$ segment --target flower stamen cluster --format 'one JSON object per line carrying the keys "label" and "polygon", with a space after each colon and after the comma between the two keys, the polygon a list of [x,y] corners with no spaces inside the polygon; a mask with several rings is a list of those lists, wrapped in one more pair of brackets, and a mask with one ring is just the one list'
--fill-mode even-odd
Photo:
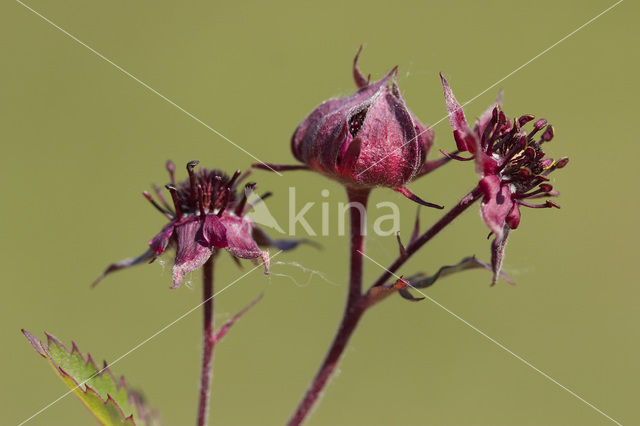
{"label": "flower stamen cluster", "polygon": [[461,107],[452,92],[446,80],[441,76],[448,113],[458,151],[471,153],[471,157],[465,158],[451,154],[451,158],[462,160],[475,160],[477,172],[481,177],[478,187],[483,197],[481,210],[484,221],[496,237],[492,244],[492,263],[494,271],[494,284],[500,272],[509,231],[517,228],[520,222],[520,206],[532,208],[560,208],[557,204],[549,200],[541,204],[536,204],[526,201],[559,195],[549,182],[548,175],[555,170],[565,167],[569,161],[567,157],[556,160],[547,157],[542,147],[554,138],[554,129],[544,118],[533,122],[533,128],[528,134],[524,126],[536,119],[533,115],[524,115],[511,119],[507,117],[500,106],[501,93],[493,106],[480,115],[472,130],[468,125]]}
{"label": "flower stamen cluster", "polygon": [[[247,259],[261,259],[264,264],[266,274],[269,268],[269,253],[260,249],[259,245],[276,247],[282,250],[289,250],[296,247],[302,240],[283,241],[270,239],[247,215],[254,205],[247,200],[256,188],[256,183],[247,183],[239,194],[237,188],[250,172],[243,174],[238,170],[231,177],[218,169],[195,169],[199,161],[192,161],[186,164],[189,179],[176,183],[174,163],[170,162],[166,165],[171,181],[165,186],[171,197],[171,204],[158,186],[154,186],[155,198],[147,191],[143,192],[144,197],[169,220],[159,233],[149,241],[149,249],[136,258],[130,258],[110,265],[94,283],[96,284],[109,273],[147,261],[152,263],[169,248],[176,248],[176,254],[173,269],[173,288],[178,288],[185,274],[201,267],[217,250],[223,248],[236,258]],[[266,193],[259,201],[271,194]]]}

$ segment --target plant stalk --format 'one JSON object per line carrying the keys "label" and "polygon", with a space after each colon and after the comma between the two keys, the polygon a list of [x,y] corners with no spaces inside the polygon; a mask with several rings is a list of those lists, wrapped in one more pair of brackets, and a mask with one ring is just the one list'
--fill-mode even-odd
{"label": "plant stalk", "polygon": [[349,340],[366,308],[362,295],[363,257],[366,228],[366,207],[370,189],[356,189],[347,187],[347,192],[349,203],[351,240],[350,245],[350,275],[347,301],[341,322],[330,348],[312,382],[289,422],[288,426],[297,426],[302,424],[311,412],[337,365],[347,345]]}
{"label": "plant stalk", "polygon": [[[347,301],[342,320],[329,350],[321,366],[288,424],[290,426],[297,426],[302,424],[311,412],[336,367],[345,348],[361,317],[370,305],[367,301],[367,293],[362,294],[362,278],[364,245],[365,237],[361,227],[362,223],[366,223],[366,205],[370,190],[356,190],[352,188],[346,188],[350,204],[351,248],[349,289]],[[381,275],[371,288],[382,285],[414,254],[476,201],[481,196],[477,186],[430,228],[407,246],[404,253]],[[362,211],[352,205],[358,203],[363,207]]]}
{"label": "plant stalk", "polygon": [[207,426],[211,388],[211,382],[213,374],[212,369],[214,347],[216,342],[214,331],[214,321],[213,312],[214,308],[213,293],[214,289],[213,282],[214,256],[212,255],[204,265],[203,270],[203,348],[199,400],[197,426]]}

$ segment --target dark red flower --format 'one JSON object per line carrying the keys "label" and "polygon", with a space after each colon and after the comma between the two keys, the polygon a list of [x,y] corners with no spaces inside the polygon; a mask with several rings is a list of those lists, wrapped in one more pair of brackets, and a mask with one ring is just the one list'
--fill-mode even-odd
{"label": "dark red flower", "polygon": [[327,100],[314,109],[299,125],[292,136],[291,147],[293,155],[307,166],[283,166],[258,164],[254,167],[276,170],[309,168],[320,172],[349,186],[370,188],[380,186],[389,187],[424,205],[439,207],[423,201],[408,190],[405,185],[424,172],[426,156],[433,142],[433,131],[417,119],[407,107],[397,85],[397,66],[380,80],[372,83],[360,71],[357,65],[359,51],[353,62],[353,75],[358,91],[351,96]]}
{"label": "dark red flower", "polygon": [[294,248],[301,240],[283,241],[273,241],[245,214],[253,207],[247,204],[247,198],[255,188],[255,183],[245,184],[243,193],[237,194],[237,186],[248,174],[242,176],[239,170],[231,177],[218,170],[201,169],[194,172],[197,161],[187,163],[189,179],[177,184],[175,180],[175,168],[172,162],[166,163],[172,183],[166,185],[172,199],[172,206],[167,202],[159,187],[154,187],[158,202],[146,190],[143,194],[154,206],[170,220],[157,235],[149,241],[149,249],[136,258],[127,259],[110,265],[93,284],[94,286],[109,273],[147,261],[151,263],[169,248],[173,247],[176,251],[173,273],[173,288],[178,288],[185,274],[202,266],[212,255],[216,249],[225,249],[236,258],[249,259],[262,259],[267,274],[269,267],[269,254],[257,245],[272,246],[285,250]]}
{"label": "dark red flower", "polygon": [[458,150],[472,154],[470,158],[454,157],[463,160],[475,159],[476,168],[481,177],[479,189],[483,197],[481,210],[483,219],[495,237],[492,243],[492,263],[495,283],[501,268],[509,231],[518,227],[520,220],[520,206],[535,208],[559,207],[549,200],[542,204],[532,204],[526,200],[535,199],[559,195],[549,182],[548,175],[553,171],[567,165],[569,159],[565,157],[556,161],[545,156],[542,145],[553,138],[554,128],[543,119],[535,121],[531,132],[527,133],[522,127],[536,117],[532,115],[525,115],[512,119],[506,117],[500,106],[501,94],[493,105],[480,116],[471,130],[467,124],[462,108],[454,96],[446,80],[441,76],[449,118]]}

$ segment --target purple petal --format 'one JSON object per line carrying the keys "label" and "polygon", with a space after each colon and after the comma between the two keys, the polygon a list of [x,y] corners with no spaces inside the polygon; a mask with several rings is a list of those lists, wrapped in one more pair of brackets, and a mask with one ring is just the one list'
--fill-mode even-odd
{"label": "purple petal", "polygon": [[223,215],[221,220],[226,229],[226,234],[228,245],[226,249],[229,253],[238,258],[249,259],[262,258],[265,268],[265,274],[268,274],[269,262],[269,256],[268,252],[260,250],[256,242],[253,238],[252,233],[254,224],[251,219],[245,216],[241,217],[227,215]]}
{"label": "purple petal", "polygon": [[514,203],[513,209],[511,211],[505,220],[510,229],[516,229],[518,226],[520,222],[520,217],[521,219],[519,207],[517,203]]}
{"label": "purple petal", "polygon": [[337,159],[336,164],[336,172],[347,177],[355,177],[354,167],[356,165],[361,152],[362,144],[360,139],[356,138],[356,139],[344,143],[341,153]]}
{"label": "purple petal", "polygon": [[448,83],[442,74],[440,74],[450,123],[454,133],[454,137],[459,151],[467,151],[473,153],[475,152],[475,136],[471,131],[467,123],[461,106],[456,99]]}
{"label": "purple petal", "polygon": [[212,253],[212,249],[203,245],[198,242],[198,234],[201,227],[200,221],[196,219],[188,221],[175,227],[175,233],[177,240],[177,246],[175,262],[173,268],[173,284],[172,289],[178,288],[185,274],[201,267],[208,260]]}
{"label": "purple petal", "polygon": [[300,161],[315,168],[331,172],[337,156],[342,146],[343,141],[338,135],[351,112],[355,110],[361,110],[371,103],[376,94],[387,85],[393,73],[389,73],[381,79],[371,84],[352,95],[344,98],[329,99],[318,106],[299,124],[292,137],[291,142],[292,153]]}
{"label": "purple petal", "polygon": [[156,236],[149,241],[149,245],[154,255],[151,261],[153,261],[160,255],[164,252],[167,247],[169,243],[174,230],[174,224],[175,223],[171,222],[164,227]]}
{"label": "purple petal", "polygon": [[214,215],[207,215],[202,225],[201,234],[202,238],[201,241],[205,246],[210,247],[221,248],[226,247],[227,243],[226,234],[226,229],[218,217]]}
{"label": "purple petal", "polygon": [[512,210],[514,205],[509,187],[509,185],[503,185],[498,177],[494,175],[490,175],[483,178],[479,184],[480,189],[484,195],[481,208],[483,219],[487,225],[497,238],[501,238],[507,217]]}
{"label": "purple petal", "polygon": [[360,128],[357,137],[362,143],[358,160],[354,168],[358,180],[365,182],[370,185],[378,185],[390,187],[402,186],[413,178],[422,167],[424,161],[422,140],[417,137],[416,128],[410,113],[401,98],[395,96],[385,87],[374,97]]}
{"label": "purple petal", "polygon": [[481,175],[481,176],[496,175],[499,168],[499,165],[497,160],[491,156],[482,151],[479,145],[473,158],[475,157],[476,169],[477,173]]}

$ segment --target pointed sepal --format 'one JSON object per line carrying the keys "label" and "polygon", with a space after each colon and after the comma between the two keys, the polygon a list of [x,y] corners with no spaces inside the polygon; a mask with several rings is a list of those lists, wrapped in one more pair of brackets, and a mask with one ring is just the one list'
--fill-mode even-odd
{"label": "pointed sepal", "polygon": [[276,172],[288,171],[301,170],[309,170],[309,167],[305,165],[286,165],[271,163],[255,163],[250,166],[253,168],[269,171]]}
{"label": "pointed sepal", "polygon": [[421,205],[438,209],[442,209],[445,207],[440,205],[425,201],[416,195],[412,193],[409,189],[403,186],[403,187],[394,188],[395,190],[403,195],[409,199]]}
{"label": "pointed sepal", "polygon": [[[426,288],[431,286],[439,279],[452,274],[472,269],[485,269],[489,271],[494,271],[493,267],[473,256],[463,258],[458,264],[442,266],[435,274],[426,277],[424,274],[420,274],[409,277],[410,286],[416,288]],[[499,272],[497,274],[510,284],[515,284],[506,274]]]}
{"label": "pointed sepal", "polygon": [[114,272],[119,270],[128,268],[148,261],[154,258],[153,251],[150,249],[145,252],[139,256],[135,258],[129,258],[110,264],[91,285],[91,287],[95,287],[108,275]]}

